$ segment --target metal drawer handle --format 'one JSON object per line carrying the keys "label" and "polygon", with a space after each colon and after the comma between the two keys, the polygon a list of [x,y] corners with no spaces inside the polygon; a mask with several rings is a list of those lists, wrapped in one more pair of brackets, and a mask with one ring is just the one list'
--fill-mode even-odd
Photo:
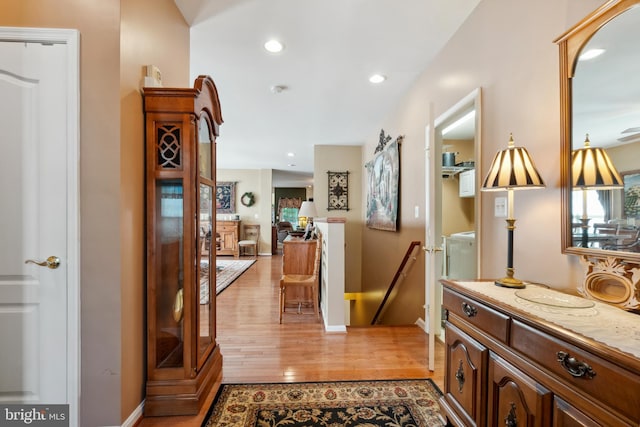
{"label": "metal drawer handle", "polygon": [[473,317],[477,315],[477,308],[465,302],[462,302],[462,310],[464,314],[468,317]]}
{"label": "metal drawer handle", "polygon": [[571,357],[567,352],[561,351],[556,352],[557,360],[568,373],[574,377],[582,378],[591,379],[597,374],[587,363],[578,361],[575,357]]}
{"label": "metal drawer handle", "polygon": [[460,359],[459,362],[459,366],[455,374],[455,378],[458,384],[458,389],[461,394],[463,391],[463,387],[465,382],[465,378],[462,359]]}

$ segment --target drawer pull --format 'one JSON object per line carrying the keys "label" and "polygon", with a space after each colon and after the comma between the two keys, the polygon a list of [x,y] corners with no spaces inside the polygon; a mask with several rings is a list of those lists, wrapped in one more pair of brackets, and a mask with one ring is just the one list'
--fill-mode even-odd
{"label": "drawer pull", "polygon": [[462,393],[464,384],[465,382],[465,377],[463,367],[463,363],[461,359],[459,362],[459,366],[455,374],[455,378],[458,384],[458,389],[460,393]]}
{"label": "drawer pull", "polygon": [[473,317],[477,315],[477,308],[465,302],[462,302],[462,310],[464,314],[468,317]]}
{"label": "drawer pull", "polygon": [[516,407],[515,403],[511,402],[510,403],[510,409],[509,413],[505,419],[505,426],[508,427],[517,427],[518,423],[516,413]]}
{"label": "drawer pull", "polygon": [[556,352],[557,357],[557,361],[560,362],[563,367],[568,373],[574,377],[582,378],[591,379],[597,374],[587,363],[578,361],[575,357],[571,357],[567,352],[561,351]]}

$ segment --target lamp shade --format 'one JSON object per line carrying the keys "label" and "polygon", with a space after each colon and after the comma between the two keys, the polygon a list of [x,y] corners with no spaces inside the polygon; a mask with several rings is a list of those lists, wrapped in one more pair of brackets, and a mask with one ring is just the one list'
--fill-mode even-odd
{"label": "lamp shade", "polygon": [[588,135],[585,140],[585,147],[572,151],[572,184],[574,188],[590,189],[588,188],[608,189],[623,188],[623,181],[608,155],[604,149],[597,147],[591,147]]}
{"label": "lamp shade", "polygon": [[522,147],[515,147],[513,137],[510,136],[509,144],[507,149],[499,151],[494,158],[488,173],[483,183],[482,191],[501,191],[513,189],[544,188],[545,185],[536,168],[527,150]]}
{"label": "lamp shade", "polygon": [[299,211],[298,214],[299,217],[310,217],[312,218],[317,217],[317,212],[316,207],[314,202],[310,201],[303,201]]}

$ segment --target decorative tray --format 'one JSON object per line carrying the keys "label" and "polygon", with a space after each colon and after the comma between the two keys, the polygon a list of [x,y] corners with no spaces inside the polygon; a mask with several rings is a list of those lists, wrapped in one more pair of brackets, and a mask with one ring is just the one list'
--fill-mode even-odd
{"label": "decorative tray", "polygon": [[515,291],[516,296],[525,300],[536,303],[555,307],[570,308],[591,308],[596,304],[592,301],[575,296],[548,289],[527,288]]}

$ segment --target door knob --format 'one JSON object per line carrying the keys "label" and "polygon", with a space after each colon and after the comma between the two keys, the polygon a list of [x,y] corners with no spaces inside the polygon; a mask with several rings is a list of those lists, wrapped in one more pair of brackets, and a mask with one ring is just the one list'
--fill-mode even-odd
{"label": "door knob", "polygon": [[432,246],[426,247],[428,246],[424,246],[422,247],[423,251],[424,251],[432,254],[436,252],[442,252],[444,248],[440,247],[436,247]]}
{"label": "door knob", "polygon": [[54,256],[50,256],[44,261],[38,261],[29,259],[25,261],[25,264],[32,263],[38,265],[38,266],[47,267],[51,269],[56,269],[58,268],[60,264],[60,260],[58,257]]}

